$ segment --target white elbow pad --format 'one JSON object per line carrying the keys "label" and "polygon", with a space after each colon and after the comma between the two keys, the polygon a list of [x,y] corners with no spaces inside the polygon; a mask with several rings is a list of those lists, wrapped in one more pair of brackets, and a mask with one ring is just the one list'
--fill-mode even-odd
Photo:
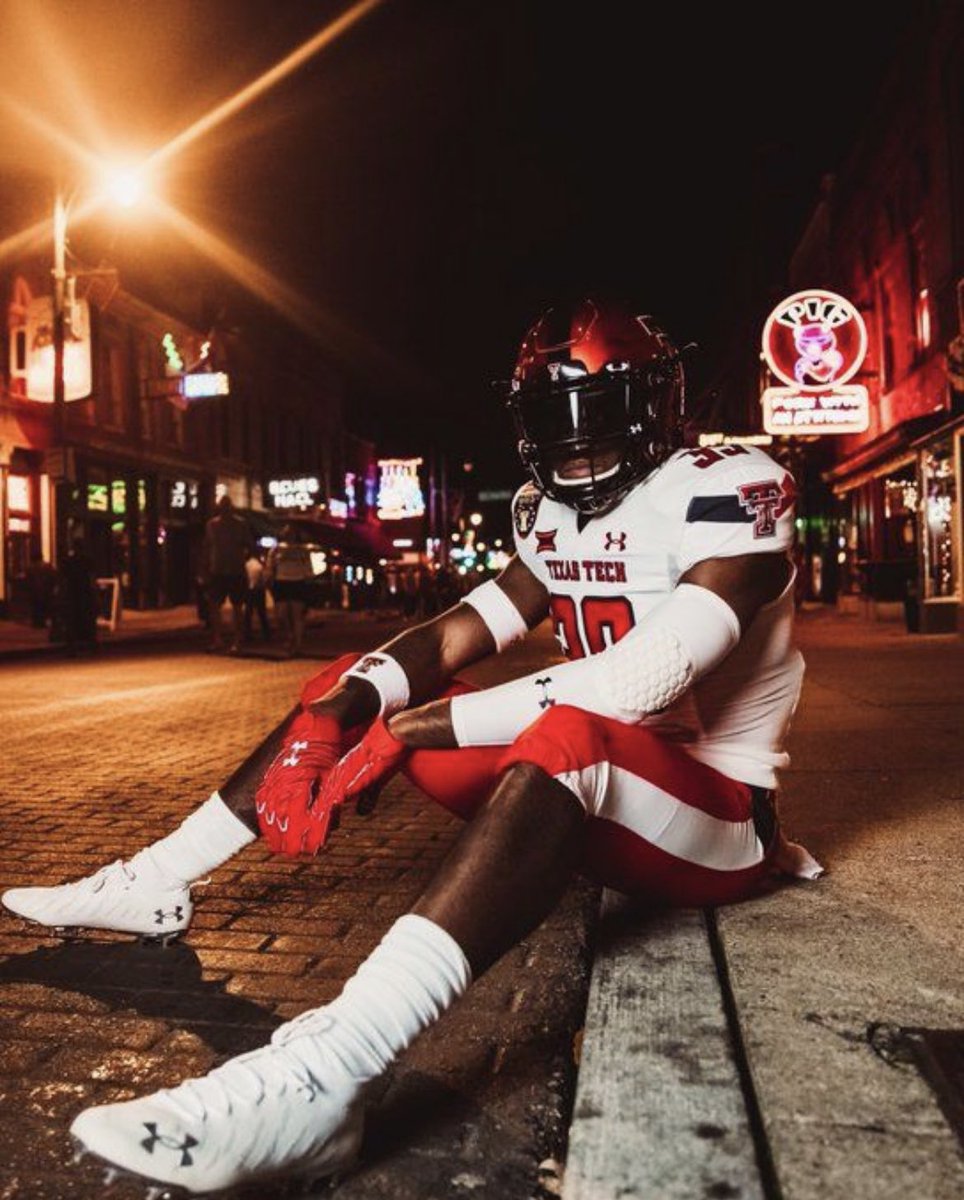
{"label": "white elbow pad", "polygon": [[622,639],[603,653],[592,658],[595,685],[604,706],[612,710],[621,721],[634,722],[668,707],[698,678],[714,668],[733,649],[740,637],[739,622],[732,608],[720,597],[706,588],[685,583],[677,586],[667,599],[653,609]]}
{"label": "white elbow pad", "polygon": [[451,701],[451,720],[459,746],[509,745],[527,725],[555,704],[566,704],[632,725],[674,703],[696,679],[717,665],[735,647],[740,635],[739,621],[730,606],[715,594],[699,586],[681,584],[617,643],[594,656],[547,667],[530,675],[487,690],[456,696]]}
{"label": "white elbow pad", "polygon": [[473,589],[461,602],[470,606],[477,612],[487,627],[495,642],[497,652],[501,652],[510,645],[524,637],[528,631],[528,626],[513,602],[499,584],[494,580],[490,580]]}

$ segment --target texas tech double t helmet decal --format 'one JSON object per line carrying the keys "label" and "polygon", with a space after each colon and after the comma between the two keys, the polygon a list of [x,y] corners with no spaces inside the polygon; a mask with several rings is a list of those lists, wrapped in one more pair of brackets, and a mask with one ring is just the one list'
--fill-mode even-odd
{"label": "texas tech double t helmet decal", "polygon": [[606,511],[681,445],[684,397],[683,374],[677,350],[653,319],[612,300],[586,299],[548,309],[524,337],[506,399],[515,420],[521,458],[541,492],[590,516]]}

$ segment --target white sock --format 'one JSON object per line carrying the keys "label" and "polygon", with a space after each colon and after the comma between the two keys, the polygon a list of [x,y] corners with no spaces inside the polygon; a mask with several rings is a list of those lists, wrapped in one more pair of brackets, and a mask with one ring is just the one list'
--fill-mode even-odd
{"label": "white sock", "polygon": [[[471,982],[471,968],[460,946],[446,931],[430,920],[412,913],[399,918],[331,1004],[306,1014],[278,1030],[272,1040],[283,1043],[310,1066],[314,1056],[312,1042],[321,1051],[331,1051],[360,1083],[377,1078],[414,1040],[462,995]],[[298,1037],[302,1021],[307,1040]]]}
{"label": "white sock", "polygon": [[144,874],[154,874],[166,882],[183,885],[203,876],[232,857],[241,849],[255,839],[256,834],[225,805],[216,790],[208,800],[183,821],[175,831],[140,851],[130,862],[135,871]]}

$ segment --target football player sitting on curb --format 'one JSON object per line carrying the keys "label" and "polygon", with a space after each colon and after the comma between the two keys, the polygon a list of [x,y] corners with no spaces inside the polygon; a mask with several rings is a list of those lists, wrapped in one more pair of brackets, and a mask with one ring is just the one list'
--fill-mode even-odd
{"label": "football player sitting on curb", "polygon": [[[775,873],[815,878],[822,868],[779,830],[774,798],[787,732],[799,695],[804,664],[793,644],[793,482],[785,469],[758,448],[682,449],[683,375],[678,352],[652,319],[611,301],[585,300],[545,312],[524,339],[507,396],[530,480],[512,501],[517,553],[498,579],[481,585],[443,615],[408,630],[373,653],[339,661],[307,684],[298,707],[221,789],[166,838],[86,879],[59,887],[14,889],[2,897],[7,909],[48,926],[78,926],[160,934],[184,931],[192,918],[190,885],[262,834],[275,851],[295,855],[323,848],[346,802],[369,810],[378,791],[397,770],[466,821],[465,829],[411,912],[398,919],[334,1001],[281,1026],[265,1047],[229,1060],[202,1077],[131,1101],[84,1109],[70,1127],[83,1146],[123,1169],[199,1193],[278,1174],[319,1178],[350,1166],[360,1144],[365,1098],[399,1055],[494,962],[549,915],[576,871],[617,890],[683,906],[716,906],[755,896]],[[495,687],[479,691],[456,681],[457,671],[514,643],[549,615],[568,661]]]}

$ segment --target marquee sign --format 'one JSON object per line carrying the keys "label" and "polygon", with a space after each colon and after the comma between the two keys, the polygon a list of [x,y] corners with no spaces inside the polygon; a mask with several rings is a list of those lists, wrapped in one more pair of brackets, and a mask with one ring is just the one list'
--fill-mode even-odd
{"label": "marquee sign", "polygon": [[866,387],[848,383],[862,366],[867,350],[867,327],[855,306],[844,297],[823,289],[811,289],[788,296],[769,315],[763,331],[763,356],[772,374],[786,386],[767,387],[762,396],[764,430],[769,434],[800,435],[853,433],[865,431],[869,423],[869,399]]}
{"label": "marquee sign", "polygon": [[418,470],[423,460],[419,458],[405,459],[378,459],[380,475],[377,503],[377,515],[380,520],[397,520],[422,516],[425,511],[425,498],[420,484]]}

